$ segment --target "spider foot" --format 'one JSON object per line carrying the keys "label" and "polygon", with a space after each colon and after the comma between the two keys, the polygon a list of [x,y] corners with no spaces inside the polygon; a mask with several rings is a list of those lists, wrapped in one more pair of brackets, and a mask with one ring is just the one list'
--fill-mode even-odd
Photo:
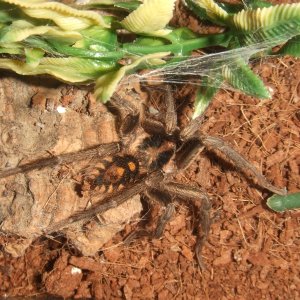
{"label": "spider foot", "polygon": [[169,203],[166,207],[165,212],[161,215],[159,219],[156,227],[154,231],[150,231],[143,229],[133,232],[126,237],[124,241],[124,244],[128,245],[129,244],[134,240],[138,238],[145,237],[147,237],[151,239],[157,239],[161,237],[164,231],[166,225],[173,215],[175,211],[175,206],[173,203]]}
{"label": "spider foot", "polygon": [[201,270],[205,270],[205,264],[203,263],[202,254],[202,249],[208,237],[211,225],[215,217],[210,217],[211,204],[207,194],[206,193],[202,193],[202,203],[199,214],[199,220],[197,233],[197,239],[195,249],[195,253],[198,264]]}

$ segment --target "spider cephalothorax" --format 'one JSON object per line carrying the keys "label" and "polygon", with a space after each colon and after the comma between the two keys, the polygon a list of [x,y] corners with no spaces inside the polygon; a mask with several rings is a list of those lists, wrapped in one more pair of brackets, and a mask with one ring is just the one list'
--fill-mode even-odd
{"label": "spider cephalothorax", "polygon": [[159,237],[162,233],[165,225],[175,211],[172,199],[176,198],[201,200],[201,205],[197,229],[198,239],[196,246],[196,255],[200,266],[202,266],[200,251],[210,229],[210,201],[205,192],[198,187],[187,185],[173,181],[174,175],[184,169],[194,160],[205,146],[219,153],[245,173],[250,174],[254,177],[260,186],[278,194],[284,194],[285,191],[279,189],[271,184],[247,161],[219,138],[204,135],[200,130],[202,120],[200,116],[193,120],[182,130],[178,129],[176,110],[170,87],[166,86],[165,101],[166,106],[165,113],[158,116],[152,116],[146,105],[137,103],[133,104],[115,95],[108,107],[116,114],[119,134],[120,138],[118,142],[103,145],[76,153],[64,154],[57,157],[22,165],[16,168],[0,171],[0,178],[12,175],[21,172],[27,172],[37,168],[51,166],[57,163],[71,163],[76,160],[92,155],[98,157],[98,163],[94,164],[83,173],[80,188],[82,192],[105,193],[100,203],[94,203],[87,209],[74,214],[69,218],[50,225],[44,232],[49,233],[57,231],[73,222],[90,218],[106,211],[123,203],[138,193],[163,203],[165,209],[160,218],[154,232],[142,231],[143,235],[154,237]]}

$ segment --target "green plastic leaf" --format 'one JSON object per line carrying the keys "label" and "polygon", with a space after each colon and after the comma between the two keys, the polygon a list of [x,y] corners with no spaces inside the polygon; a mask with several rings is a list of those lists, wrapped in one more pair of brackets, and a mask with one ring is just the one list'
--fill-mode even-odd
{"label": "green plastic leaf", "polygon": [[17,10],[12,8],[14,7],[10,5],[5,3],[0,2],[0,22],[4,24],[5,23],[9,23],[20,18],[20,12]]}
{"label": "green plastic leaf", "polygon": [[248,1],[244,0],[242,4],[234,4],[221,2],[217,2],[217,4],[229,14],[234,14],[239,12],[244,9],[248,10],[250,9],[254,9],[273,6],[273,4],[272,3],[260,0],[253,0]]}
{"label": "green plastic leaf", "polygon": [[24,53],[23,49],[22,49],[15,47],[0,47],[0,53],[4,54],[19,55],[24,54]]}
{"label": "green plastic leaf", "polygon": [[7,26],[0,31],[0,44],[22,41],[29,37],[34,35],[38,35],[46,37],[54,37],[61,40],[73,42],[83,37],[77,32],[73,31],[69,31],[65,32],[54,26],[36,26],[24,20],[19,20],[14,22],[9,26]]}
{"label": "green plastic leaf", "polygon": [[78,6],[81,7],[86,7],[95,8],[93,7],[101,8],[105,8],[118,7],[123,8],[127,10],[133,10],[137,8],[141,3],[141,1],[121,0],[85,0],[78,3]]}
{"label": "green plastic leaf", "polygon": [[84,0],[86,1],[82,1],[78,4],[81,5],[97,5],[99,4],[107,6],[115,5],[117,3],[121,1],[119,0]]}
{"label": "green plastic leaf", "polygon": [[125,55],[123,54],[125,53],[116,51],[108,52],[107,51],[101,52],[90,50],[83,49],[70,46],[68,44],[64,44],[59,41],[55,41],[54,39],[52,40],[48,40],[49,44],[53,47],[57,53],[67,55],[65,56],[70,56],[86,58],[94,58],[94,59],[110,61],[110,62],[115,61],[115,62],[120,59]]}
{"label": "green plastic leaf", "polygon": [[95,93],[96,98],[104,103],[105,103],[110,99],[117,87],[122,78],[127,74],[132,72],[138,69],[143,69],[143,68],[152,66],[165,63],[161,58],[168,56],[171,53],[167,52],[168,53],[158,53],[142,56],[144,57],[137,58],[134,62],[129,65],[123,66],[119,70],[111,72],[101,76],[96,80]]}
{"label": "green plastic leaf", "polygon": [[114,7],[122,8],[123,9],[129,12],[131,12],[137,9],[141,4],[141,2],[137,1],[131,1],[129,2],[119,2],[115,4],[114,3]]}
{"label": "green plastic leaf", "polygon": [[218,24],[224,25],[225,24],[228,17],[228,13],[220,6],[215,1],[211,0],[186,0],[186,3],[191,10],[201,19],[204,20],[208,20]]}
{"label": "green plastic leaf", "polygon": [[83,48],[101,52],[106,51],[115,51],[118,46],[117,36],[116,32],[110,29],[104,29],[97,26],[92,26],[88,28],[80,31],[82,38],[81,40],[76,42],[73,46],[79,48]]}
{"label": "green plastic leaf", "polygon": [[154,35],[164,35],[169,33],[169,30],[164,29],[171,19],[173,15],[173,11],[175,3],[175,0],[163,0],[165,1],[157,0],[145,0],[136,10],[131,13],[121,22],[122,26],[128,30],[135,33],[144,33]]}
{"label": "green plastic leaf", "polygon": [[98,61],[94,59],[72,58],[58,58],[46,57],[41,59],[38,66],[32,65],[22,61],[14,59],[0,58],[0,68],[9,69],[20,75],[33,75],[48,74],[66,82],[72,83],[89,82],[96,79],[102,74],[110,71],[117,66],[113,63]]}
{"label": "green plastic leaf", "polygon": [[206,109],[218,90],[220,85],[221,85],[221,81],[217,82],[212,78],[210,77],[206,77],[202,80],[201,87],[197,90],[194,106],[194,113],[192,118],[194,119],[202,114]]}
{"label": "green plastic leaf", "polygon": [[195,1],[191,0],[186,0],[185,2],[189,9],[201,20],[209,20],[210,22],[210,18],[207,14],[205,8],[200,6],[200,5],[195,3]]}
{"label": "green plastic leaf", "polygon": [[300,35],[298,35],[288,41],[277,53],[278,54],[285,55],[289,55],[300,58]]}
{"label": "green plastic leaf", "polygon": [[[113,60],[115,61],[122,58],[124,54],[119,51],[115,51],[118,45],[116,34],[114,32],[94,26],[79,33],[76,32],[77,41],[74,45],[74,38],[70,32],[62,33],[62,36],[66,35],[66,38],[62,40],[60,35],[61,31],[56,32],[54,28],[49,26],[40,26],[38,27],[32,27],[26,31],[27,30],[22,29],[20,34],[16,35],[13,35],[14,40],[26,37],[30,35],[23,43],[25,47],[31,47],[39,48],[49,53],[57,55],[62,55],[86,58],[91,58],[107,60]],[[32,36],[35,33],[45,31],[44,37]],[[0,39],[0,46],[3,39]],[[1,30],[0,32],[0,36],[1,38]],[[7,35],[5,36],[7,41]],[[11,30],[9,33],[12,34]],[[69,38],[68,36],[73,38]]]}
{"label": "green plastic leaf", "polygon": [[239,40],[241,45],[247,45],[255,43],[259,43],[265,41],[270,41],[270,47],[277,45],[288,40],[296,35],[300,34],[300,3],[295,3],[293,4],[284,4],[268,7],[255,9],[245,10],[233,15],[228,18],[228,24],[233,29],[233,33]]}
{"label": "green plastic leaf", "polygon": [[45,52],[52,54],[57,54],[55,48],[50,45],[47,41],[37,36],[31,36],[21,43],[19,43],[24,49],[24,47],[29,48],[37,48],[42,50]]}
{"label": "green plastic leaf", "polygon": [[92,25],[97,25],[103,27],[108,27],[101,15],[95,12],[75,9],[61,3],[41,0],[38,1],[34,0],[1,0],[2,2],[12,4],[18,6],[24,13],[33,18],[51,20],[61,28],[65,30],[78,30],[86,28]]}
{"label": "green plastic leaf", "polygon": [[172,32],[162,38],[166,39],[175,44],[181,44],[185,41],[195,39],[199,37],[199,36],[194,33],[194,32],[187,28],[183,27],[184,28],[179,28],[172,30]]}
{"label": "green plastic leaf", "polygon": [[281,43],[285,42],[296,35],[300,34],[300,3],[275,5],[273,6],[264,1],[256,0],[246,3],[247,9],[241,10],[240,12],[232,14],[234,6],[231,5],[231,8],[226,4],[217,3],[212,0],[186,0],[186,2],[189,7],[200,19],[209,20],[215,23],[231,28],[233,41],[231,47],[237,47],[269,41],[270,48]]}
{"label": "green plastic leaf", "polygon": [[279,212],[283,212],[287,210],[295,209],[299,209],[300,207],[300,192],[296,193],[295,193],[283,196],[278,195],[274,195],[269,198],[268,197],[267,203],[268,207],[273,210]]}
{"label": "green plastic leaf", "polygon": [[253,72],[246,63],[241,60],[235,60],[233,65],[233,63],[223,66],[222,71],[223,78],[233,87],[243,92],[248,95],[260,98],[271,98],[270,94],[264,85],[261,79],[255,74]]}
{"label": "green plastic leaf", "polygon": [[26,50],[25,48],[26,63],[32,68],[36,67],[39,63],[43,56],[44,56],[45,52],[40,49],[32,48],[27,48]]}
{"label": "green plastic leaf", "polygon": [[246,9],[254,9],[258,8],[269,7],[273,6],[272,3],[266,1],[260,0],[243,0],[243,2],[246,7]]}
{"label": "green plastic leaf", "polygon": [[228,13],[228,14],[232,14],[237,13],[244,9],[244,5],[240,4],[233,4],[221,2],[216,2],[219,7],[220,7]]}

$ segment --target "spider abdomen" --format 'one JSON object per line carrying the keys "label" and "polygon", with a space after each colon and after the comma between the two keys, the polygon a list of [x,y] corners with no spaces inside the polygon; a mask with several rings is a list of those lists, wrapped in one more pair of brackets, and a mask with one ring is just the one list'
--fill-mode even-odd
{"label": "spider abdomen", "polygon": [[135,181],[135,180],[139,174],[139,162],[134,156],[130,155],[119,155],[117,156],[113,156],[110,160],[106,160],[102,161],[101,166],[96,169],[93,175],[85,177],[83,185],[83,190],[87,183],[89,187],[88,189],[96,189],[102,192],[111,192],[122,187],[131,182]]}
{"label": "spider abdomen", "polygon": [[115,186],[121,184],[125,184],[134,180],[139,172],[139,162],[134,156],[130,155],[126,155],[122,156],[114,156],[112,162],[108,163],[105,169],[99,175],[95,180],[95,184],[100,185],[104,184],[105,185],[109,185],[111,184]]}

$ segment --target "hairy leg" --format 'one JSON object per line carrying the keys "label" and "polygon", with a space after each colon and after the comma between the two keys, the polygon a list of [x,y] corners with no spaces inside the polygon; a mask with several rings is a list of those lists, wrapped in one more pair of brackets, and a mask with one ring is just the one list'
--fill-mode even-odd
{"label": "hairy leg", "polygon": [[175,211],[175,206],[169,194],[160,191],[158,190],[150,189],[146,191],[146,195],[149,200],[153,200],[163,204],[164,208],[164,211],[159,218],[157,222],[156,228],[152,231],[146,230],[144,229],[138,230],[132,233],[128,236],[127,237],[124,242],[128,245],[131,241],[140,237],[148,237],[151,239],[157,239],[161,237],[165,228],[165,227],[169,221],[172,217]]}
{"label": "hairy leg", "polygon": [[210,230],[211,222],[210,214],[211,204],[208,195],[204,191],[199,188],[175,182],[161,182],[159,185],[159,189],[172,195],[180,198],[184,200],[187,199],[192,199],[201,200],[201,205],[199,215],[198,227],[197,232],[197,239],[195,249],[196,257],[199,265],[201,269],[204,269],[204,265],[202,259],[201,252]]}
{"label": "hairy leg", "polygon": [[220,152],[224,155],[226,159],[231,161],[235,167],[236,167],[244,173],[248,175],[249,173],[256,179],[258,184],[262,187],[266,188],[268,190],[280,195],[286,195],[286,190],[278,188],[273,185],[249,162],[245,158],[219,138],[210,136],[203,136],[205,135],[199,137],[202,142],[206,147]]}
{"label": "hairy leg", "polygon": [[55,166],[56,165],[65,163],[66,164],[71,163],[78,160],[84,160],[96,156],[100,159],[107,156],[115,154],[120,151],[120,143],[110,143],[101,145],[74,153],[69,153],[63,154],[53,157],[37,160],[33,162],[21,165],[17,167],[4,170],[0,170],[0,178],[6,177],[20,173],[27,172],[31,171],[35,169],[41,169],[47,167]]}
{"label": "hairy leg", "polygon": [[118,131],[121,135],[125,135],[130,133],[135,127],[138,123],[140,115],[138,109],[134,104],[129,101],[125,100],[115,93],[112,98],[110,102],[106,105],[117,117],[117,127]]}
{"label": "hairy leg", "polygon": [[177,116],[175,104],[171,89],[170,85],[166,85],[166,95],[165,99],[166,105],[166,113],[165,117],[166,131],[167,134],[171,135],[174,133],[177,128]]}
{"label": "hairy leg", "polygon": [[164,88],[165,94],[164,101],[166,108],[166,112],[162,119],[163,120],[157,120],[150,116],[147,112],[146,106],[147,105],[143,104],[141,112],[141,125],[145,131],[151,134],[159,134],[169,136],[171,135],[178,129],[177,124],[177,117],[175,104],[170,85],[165,85]]}

